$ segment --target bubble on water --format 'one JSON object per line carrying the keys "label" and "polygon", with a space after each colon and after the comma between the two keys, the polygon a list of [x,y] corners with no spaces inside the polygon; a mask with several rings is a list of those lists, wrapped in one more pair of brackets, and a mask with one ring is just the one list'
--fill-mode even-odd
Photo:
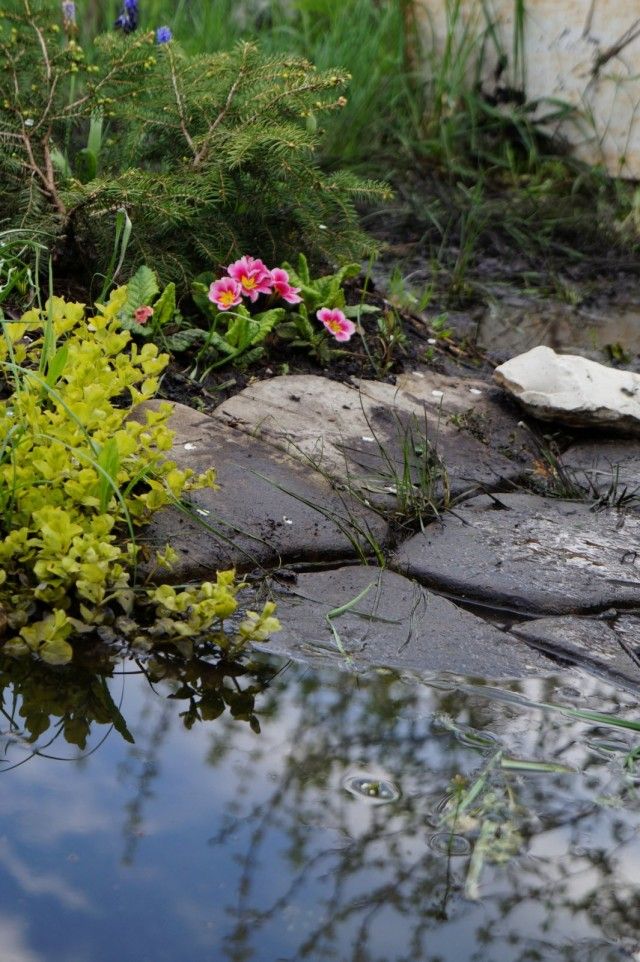
{"label": "bubble on water", "polygon": [[396,801],[402,796],[398,787],[386,774],[376,771],[359,770],[346,775],[342,783],[344,788],[353,795],[372,804],[378,805],[391,803]]}

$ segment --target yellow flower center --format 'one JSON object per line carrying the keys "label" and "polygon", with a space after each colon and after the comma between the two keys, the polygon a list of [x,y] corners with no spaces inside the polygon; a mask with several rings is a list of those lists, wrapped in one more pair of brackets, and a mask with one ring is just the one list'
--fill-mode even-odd
{"label": "yellow flower center", "polygon": [[231,305],[235,299],[235,295],[233,291],[225,291],[221,293],[219,300],[225,305]]}
{"label": "yellow flower center", "polygon": [[255,278],[248,276],[243,276],[241,282],[242,287],[247,290],[251,290],[256,287],[256,283]]}

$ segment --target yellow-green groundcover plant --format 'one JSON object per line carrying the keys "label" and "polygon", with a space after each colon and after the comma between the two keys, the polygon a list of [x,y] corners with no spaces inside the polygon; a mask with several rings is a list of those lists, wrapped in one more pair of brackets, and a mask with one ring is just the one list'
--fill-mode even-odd
{"label": "yellow-green groundcover plant", "polygon": [[[191,489],[215,483],[213,470],[197,477],[166,459],[173,435],[167,425],[172,405],[135,411],[155,394],[168,358],[152,343],[136,344],[117,319],[127,300],[127,287],[118,288],[88,316],[85,305],[52,297],[41,307],[26,312],[19,321],[3,320],[0,341],[0,638],[4,652],[23,654],[33,652],[52,664],[69,662],[77,639],[105,625],[137,645],[174,643],[186,654],[202,639],[233,650],[248,640],[263,640],[279,627],[270,601],[260,611],[237,615],[239,583],[233,570],[218,572],[215,581],[180,590],[167,585],[137,589],[134,578],[139,552],[134,533],[158,509],[175,502]],[[169,547],[157,557],[163,567],[170,565],[173,551]],[[232,617],[232,629],[223,624]]]}

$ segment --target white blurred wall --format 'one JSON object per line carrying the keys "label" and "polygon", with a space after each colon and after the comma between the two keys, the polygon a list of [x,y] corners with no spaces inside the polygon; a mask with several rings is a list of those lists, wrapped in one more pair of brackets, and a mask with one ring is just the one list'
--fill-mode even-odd
{"label": "white blurred wall", "polygon": [[[580,110],[580,121],[562,125],[562,132],[573,145],[577,154],[588,162],[604,164],[612,174],[640,179],[640,0],[525,0],[524,61],[527,100],[541,100],[538,115],[548,114],[553,99],[571,104]],[[415,0],[417,19],[426,50],[441,51],[447,34],[447,23],[456,0]],[[510,60],[509,69],[513,80],[513,47],[516,0],[486,0],[485,7],[495,24],[500,43]],[[486,31],[487,18],[481,0],[459,0],[463,22],[474,24],[474,30]],[[482,87],[491,92],[498,58],[495,44],[487,34]]]}

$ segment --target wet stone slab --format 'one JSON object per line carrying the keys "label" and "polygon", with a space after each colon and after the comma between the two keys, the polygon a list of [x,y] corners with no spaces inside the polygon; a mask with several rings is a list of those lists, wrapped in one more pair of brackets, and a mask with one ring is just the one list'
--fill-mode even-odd
{"label": "wet stone slab", "polygon": [[621,497],[636,496],[636,507],[640,505],[640,442],[632,440],[624,441],[603,440],[576,443],[559,458],[559,464],[567,473],[571,481],[601,496],[608,496],[615,501]]}
{"label": "wet stone slab", "polygon": [[[348,488],[357,490],[371,502],[393,512],[399,480],[408,470],[414,483],[424,485],[424,477],[428,472],[435,497],[441,497],[446,487],[456,496],[517,479],[522,473],[521,463],[507,459],[488,443],[483,443],[465,426],[461,414],[458,420],[442,416],[441,403],[443,393],[441,379],[436,388],[430,388],[426,381],[425,396],[419,398],[396,386],[380,382],[358,381],[358,389],[320,377],[308,375],[276,377],[251,386],[216,409],[214,416],[226,423],[255,435],[307,463],[314,464]],[[425,450],[432,453],[434,466],[425,471]],[[465,387],[465,403],[470,395]]]}
{"label": "wet stone slab", "polygon": [[415,583],[390,571],[366,566],[352,566],[330,571],[298,574],[294,583],[272,579],[267,586],[270,594],[276,601],[283,630],[272,636],[265,647],[270,652],[317,664],[338,664],[348,670],[362,670],[382,666],[412,673],[446,672],[495,679],[554,673],[558,665],[512,635],[502,631]]}
{"label": "wet stone slab", "polygon": [[566,616],[542,618],[515,626],[511,629],[514,634],[546,653],[567,659],[598,674],[635,691],[640,690],[640,616],[624,614],[605,619],[581,618]]}
{"label": "wet stone slab", "polygon": [[527,494],[502,494],[474,498],[445,516],[442,523],[435,523],[403,544],[392,559],[391,567],[424,583],[468,601],[477,601],[487,606],[520,612],[553,614],[598,612],[608,608],[640,606],[640,514],[609,509],[595,511],[586,503],[555,500]]}
{"label": "wet stone slab", "polygon": [[388,527],[380,516],[368,510],[343,492],[336,492],[326,480],[311,469],[280,451],[185,406],[176,404],[169,426],[176,432],[174,446],[169,456],[182,467],[191,467],[197,473],[215,466],[219,490],[205,489],[190,494],[192,517],[170,507],[158,513],[139,540],[155,548],[170,544],[178,553],[180,561],[169,573],[162,571],[162,578],[178,582],[209,577],[215,570],[234,566],[246,570],[259,566],[277,566],[283,562],[344,560],[357,556],[354,544],[366,530],[380,543],[384,543]]}
{"label": "wet stone slab", "polygon": [[[495,453],[502,454],[510,460],[529,465],[537,455],[536,449],[532,446],[531,433],[525,426],[521,409],[502,390],[491,383],[478,378],[444,375],[424,367],[398,376],[396,382],[396,396],[401,403],[416,406],[425,406],[430,413],[431,419],[470,435]],[[378,382],[361,382],[369,396],[374,397]]]}

